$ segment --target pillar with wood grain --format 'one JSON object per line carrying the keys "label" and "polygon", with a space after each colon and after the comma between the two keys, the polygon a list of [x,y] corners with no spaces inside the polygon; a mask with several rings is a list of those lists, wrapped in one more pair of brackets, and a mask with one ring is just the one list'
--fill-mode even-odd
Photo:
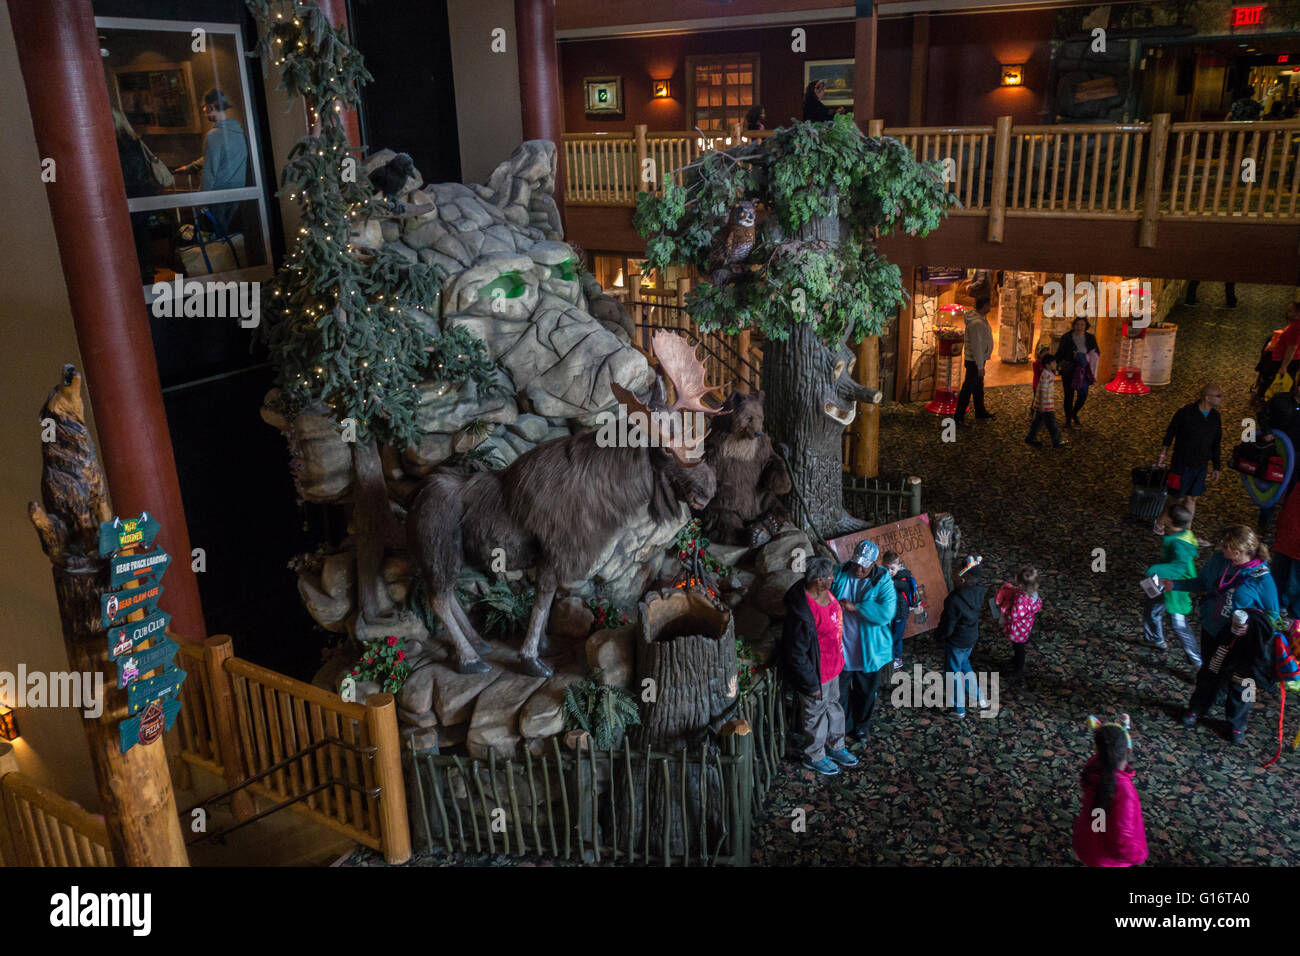
{"label": "pillar with wood grain", "polygon": [[88,0],[10,0],[9,11],[40,158],[54,161],[54,177],[46,190],[88,388],[91,392],[108,484],[118,515],[135,515],[146,510],[162,523],[157,544],[174,557],[162,605],[173,617],[173,629],[180,639],[201,643],[206,635],[198,587],[190,562],[191,549],[140,278],[93,12]]}
{"label": "pillar with wood grain", "polygon": [[554,20],[556,0],[515,0],[514,4],[523,136],[525,140],[540,139],[552,141],[556,147],[556,177],[554,197],[562,222],[565,216],[564,196],[565,186],[559,71]]}
{"label": "pillar with wood grain", "polygon": [[398,735],[395,698],[390,692],[370,695],[366,702],[366,725],[369,743],[378,749],[375,756],[374,781],[380,789],[378,810],[385,861],[394,865],[407,862],[411,854],[410,833],[401,762],[401,744]]}
{"label": "pillar with wood grain", "polygon": [[925,101],[927,96],[930,46],[930,13],[914,13],[912,17],[912,52],[910,76],[908,125],[912,127],[924,127]]}

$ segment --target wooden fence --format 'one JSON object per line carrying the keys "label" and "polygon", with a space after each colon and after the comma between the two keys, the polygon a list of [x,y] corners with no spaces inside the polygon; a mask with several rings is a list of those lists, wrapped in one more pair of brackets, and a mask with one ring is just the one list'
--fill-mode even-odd
{"label": "wooden fence", "polygon": [[19,772],[11,772],[0,778],[0,813],[10,838],[17,865],[45,867],[108,867],[114,864],[104,820],[38,784]]}
{"label": "wooden fence", "polygon": [[555,736],[541,755],[525,750],[523,760],[498,760],[492,751],[486,761],[431,752],[408,753],[419,812],[413,815],[414,842],[451,853],[502,853],[598,863],[747,866],[751,855],[750,836],[755,813],[771,785],[785,750],[785,715],[778,681],[766,674],[741,701],[739,711],[744,720],[727,726],[720,740],[672,753],[633,749],[625,739],[617,749],[564,751]]}
{"label": "wooden fence", "polygon": [[365,705],[343,701],[339,696],[231,656],[229,637],[215,636],[203,648],[181,643],[182,664],[191,676],[182,687],[181,754],[186,761],[223,776],[232,787],[261,774],[266,776],[247,785],[247,791],[276,804],[298,799],[288,807],[364,845],[381,850],[389,862],[405,862],[411,852],[394,699],[389,693],[372,696]]}
{"label": "wooden fence", "polygon": [[843,497],[845,510],[850,514],[875,526],[922,514],[922,479],[913,475],[897,482],[883,481],[878,478],[855,477],[846,475],[843,480]]}
{"label": "wooden fence", "polygon": [[[1011,117],[1000,117],[993,126],[883,128],[879,120],[872,121],[871,132],[897,138],[920,159],[943,165],[945,182],[962,204],[953,214],[988,216],[990,241],[1001,241],[1005,217],[1140,218],[1142,246],[1152,247],[1158,220],[1190,217],[1237,221],[1300,222],[1300,120],[1272,122],[1171,123],[1169,114],[1156,114],[1149,123],[1012,126]],[[563,150],[568,176],[566,202],[581,205],[634,205],[637,191],[659,192],[665,176],[709,150],[772,134],[733,130],[707,138],[691,131],[648,132],[644,125],[631,132],[564,134]],[[638,175],[650,159],[651,179]]]}

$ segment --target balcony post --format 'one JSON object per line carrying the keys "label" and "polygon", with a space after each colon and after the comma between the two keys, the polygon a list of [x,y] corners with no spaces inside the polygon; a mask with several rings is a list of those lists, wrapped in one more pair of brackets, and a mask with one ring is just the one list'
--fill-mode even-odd
{"label": "balcony post", "polygon": [[869,121],[867,129],[867,135],[873,138],[883,136],[883,119],[873,119]]}
{"label": "balcony post", "polygon": [[988,224],[988,241],[1001,243],[1003,239],[1012,121],[1012,116],[1001,116],[996,119],[995,132],[995,152],[993,170],[993,177]]}
{"label": "balcony post", "polygon": [[1157,222],[1171,117],[1170,113],[1160,113],[1152,116],[1147,164],[1139,242],[1142,248],[1153,248],[1156,243]]}
{"label": "balcony post", "polygon": [[524,140],[541,139],[552,141],[557,149],[554,197],[562,223],[565,217],[565,181],[559,72],[554,22],[555,0],[515,0],[516,48],[519,71],[522,129]]}
{"label": "balcony post", "polygon": [[636,124],[635,128],[636,148],[636,163],[637,191],[646,192],[654,191],[658,182],[662,181],[663,171],[652,169],[652,182],[646,182],[644,178],[645,160],[650,157],[647,139],[647,124]]}

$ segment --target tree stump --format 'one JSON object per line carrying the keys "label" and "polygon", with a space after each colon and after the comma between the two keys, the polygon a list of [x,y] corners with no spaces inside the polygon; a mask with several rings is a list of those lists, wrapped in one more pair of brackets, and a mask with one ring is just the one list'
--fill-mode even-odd
{"label": "tree stump", "polygon": [[[628,821],[620,818],[620,829],[631,825],[633,846],[643,850],[647,825],[651,858],[688,855],[694,860],[711,857],[727,829],[722,810],[722,779],[718,760],[718,730],[735,713],[739,699],[734,624],[730,611],[714,603],[705,593],[694,589],[664,589],[640,605],[641,631],[637,646],[637,677],[632,689],[641,696],[642,723],[628,734],[634,752],[674,755],[672,759],[651,759],[649,773],[636,774],[639,779],[623,781],[617,805],[635,807]],[[619,842],[627,841],[625,828]]]}

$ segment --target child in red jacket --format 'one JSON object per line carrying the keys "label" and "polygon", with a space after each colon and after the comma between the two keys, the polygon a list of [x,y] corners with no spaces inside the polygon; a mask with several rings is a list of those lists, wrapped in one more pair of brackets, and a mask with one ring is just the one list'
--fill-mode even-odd
{"label": "child in red jacket", "polygon": [[1128,714],[1122,714],[1119,723],[1102,723],[1094,716],[1088,717],[1088,727],[1093,730],[1096,753],[1087,763],[1082,774],[1083,797],[1082,808],[1074,823],[1073,844],[1076,854],[1085,865],[1093,867],[1139,866],[1147,859],[1148,851],[1139,797],[1133,782],[1134,770],[1127,764],[1131,753],[1130,721]]}

